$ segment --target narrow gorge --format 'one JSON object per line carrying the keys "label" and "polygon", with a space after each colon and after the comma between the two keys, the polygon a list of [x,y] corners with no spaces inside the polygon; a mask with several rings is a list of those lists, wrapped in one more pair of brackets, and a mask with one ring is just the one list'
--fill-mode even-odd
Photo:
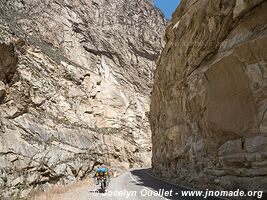
{"label": "narrow gorge", "polygon": [[[260,191],[267,192],[267,27],[267,0],[181,0],[171,20],[167,20],[161,10],[154,5],[158,1],[150,0],[0,0],[0,199],[29,199],[35,191],[46,191],[57,186],[67,185],[93,176],[98,162],[105,162],[112,172],[115,181],[111,185],[110,190],[130,189],[143,190],[145,187],[155,191],[159,186],[181,190],[177,185],[192,187],[201,190],[229,190]],[[92,199],[88,184],[77,193],[84,193],[84,199]],[[138,195],[132,200],[141,200]],[[69,194],[77,198],[76,193]]]}

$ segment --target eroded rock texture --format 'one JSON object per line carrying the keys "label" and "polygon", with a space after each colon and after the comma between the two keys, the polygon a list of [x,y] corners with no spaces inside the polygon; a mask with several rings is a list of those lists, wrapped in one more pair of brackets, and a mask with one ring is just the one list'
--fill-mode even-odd
{"label": "eroded rock texture", "polygon": [[100,158],[109,162],[114,173],[120,172],[130,167],[145,166],[150,166],[151,147],[149,125],[147,118],[149,95],[151,90],[153,69],[157,58],[163,46],[162,36],[165,30],[165,21],[161,13],[149,3],[143,0],[89,0],[85,1],[79,0],[68,1],[64,0],[0,0],[0,145],[0,198],[22,197],[27,195],[33,188],[43,188],[50,184],[61,184],[80,179],[89,175],[94,166],[95,159]]}
{"label": "eroded rock texture", "polygon": [[181,184],[189,184],[201,188],[224,188],[229,189],[238,188],[267,191],[267,62],[267,2],[263,0],[252,1],[242,0],[231,1],[215,0],[183,0],[174,14],[171,24],[167,29],[166,38],[167,42],[157,67],[151,105],[150,120],[152,131],[153,154],[152,163],[154,172],[166,178],[174,180]]}

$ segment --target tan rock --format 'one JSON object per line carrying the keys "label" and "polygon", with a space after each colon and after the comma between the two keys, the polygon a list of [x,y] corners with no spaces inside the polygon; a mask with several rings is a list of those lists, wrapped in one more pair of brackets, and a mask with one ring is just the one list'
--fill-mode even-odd
{"label": "tan rock", "polygon": [[266,115],[267,103],[266,89],[267,57],[266,47],[267,43],[266,25],[267,13],[267,2],[262,0],[250,1],[245,0],[229,1],[207,1],[183,0],[178,7],[166,32],[166,44],[159,60],[155,74],[155,81],[151,98],[150,123],[152,131],[152,164],[154,173],[176,181],[180,184],[190,185],[204,189],[212,187],[232,189],[237,186],[248,191],[254,188],[262,188],[266,191],[266,129],[267,119]]}

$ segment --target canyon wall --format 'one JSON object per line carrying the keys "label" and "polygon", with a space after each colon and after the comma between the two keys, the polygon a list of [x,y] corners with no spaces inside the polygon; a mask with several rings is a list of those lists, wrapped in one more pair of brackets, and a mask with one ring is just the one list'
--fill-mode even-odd
{"label": "canyon wall", "polygon": [[155,83],[153,88],[151,104],[150,121],[152,132],[152,150],[153,154],[152,161],[153,173],[179,184],[184,184],[203,189],[207,188],[260,190],[267,191],[267,54],[267,2],[263,0],[235,0],[231,1],[219,0],[183,0],[173,15],[172,20],[166,31],[166,44],[159,60],[155,74]]}
{"label": "canyon wall", "polygon": [[64,184],[85,178],[92,172],[95,162],[99,160],[108,162],[114,174],[119,173],[132,167],[141,167],[150,166],[151,150],[151,135],[147,116],[149,109],[149,97],[152,86],[153,72],[156,61],[164,44],[163,38],[166,22],[161,12],[145,0],[70,0],[0,0],[0,164],[0,199],[21,198],[25,197],[34,189],[44,189],[53,184]]}

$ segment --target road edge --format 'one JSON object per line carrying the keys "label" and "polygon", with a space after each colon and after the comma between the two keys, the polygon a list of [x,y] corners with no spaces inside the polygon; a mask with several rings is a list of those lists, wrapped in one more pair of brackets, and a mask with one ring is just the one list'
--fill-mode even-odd
{"label": "road edge", "polygon": [[[190,190],[196,191],[199,189],[188,187],[189,186],[184,186],[180,185],[167,181],[155,176],[154,175],[150,173],[151,169],[152,168],[147,168],[146,170],[146,174],[155,179],[169,184],[174,186],[184,188]],[[224,200],[231,200],[228,198],[229,199],[221,197],[216,197],[221,199]]]}
{"label": "road edge", "polygon": [[151,174],[151,168],[147,169],[146,173],[151,177],[153,178],[169,184],[173,185],[177,187],[186,188],[184,189],[192,190],[196,191],[198,189],[194,188],[193,188],[186,186],[179,185],[168,181],[155,176],[156,175]]}

